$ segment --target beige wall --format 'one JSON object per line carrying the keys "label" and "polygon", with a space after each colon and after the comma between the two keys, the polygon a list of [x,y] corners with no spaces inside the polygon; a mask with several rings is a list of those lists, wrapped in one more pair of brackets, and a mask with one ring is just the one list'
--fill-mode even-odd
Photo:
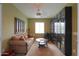
{"label": "beige wall", "polygon": [[77,55],[77,4],[73,4],[72,7],[72,55]]}
{"label": "beige wall", "polygon": [[43,34],[35,34],[35,22],[45,22],[45,32],[50,32],[50,20],[52,19],[46,18],[31,18],[29,19],[28,20],[28,28],[30,29],[29,34],[37,38],[38,37],[43,37]]}
{"label": "beige wall", "polygon": [[24,21],[25,21],[25,28],[26,26],[25,32],[27,28],[27,21],[26,16],[21,13],[18,9],[11,4],[3,4],[2,7],[2,17],[3,15],[2,25],[3,29],[2,27],[3,31],[3,36],[2,45],[2,49],[6,49],[7,47],[7,43],[9,38],[14,35],[14,19],[15,17],[19,18]]}

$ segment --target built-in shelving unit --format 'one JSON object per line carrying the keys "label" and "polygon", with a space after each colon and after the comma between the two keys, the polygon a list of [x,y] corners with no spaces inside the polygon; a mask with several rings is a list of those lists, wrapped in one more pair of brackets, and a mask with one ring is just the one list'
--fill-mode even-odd
{"label": "built-in shelving unit", "polygon": [[[51,32],[56,34],[57,39],[57,43],[58,45],[57,46],[64,54],[68,56],[72,55],[72,7],[70,6],[71,7],[66,7],[61,10],[56,16],[52,18],[51,23]],[[57,34],[55,27],[55,25],[56,21],[57,23],[61,22],[64,23],[65,27],[64,25],[65,30],[64,28],[63,30],[66,32],[62,33],[61,32],[62,32],[62,28],[61,30],[61,28],[57,30],[59,31],[60,30],[61,31],[60,33],[58,32]],[[62,38],[57,38],[60,36]],[[59,25],[58,26],[59,28]],[[60,25],[60,27],[61,27],[61,26]]]}

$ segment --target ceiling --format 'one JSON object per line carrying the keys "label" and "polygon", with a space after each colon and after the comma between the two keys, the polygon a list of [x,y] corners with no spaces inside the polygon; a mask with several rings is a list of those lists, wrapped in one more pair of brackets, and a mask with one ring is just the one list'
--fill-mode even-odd
{"label": "ceiling", "polygon": [[[44,3],[38,4],[41,6],[38,6],[33,3],[14,3],[13,5],[17,8],[25,15],[27,16],[25,17],[32,18],[47,18],[55,16],[58,12],[60,12],[62,8],[63,8],[68,4],[64,3]],[[38,13],[37,8],[41,9],[40,10],[41,15],[39,16],[36,15],[37,11]]]}

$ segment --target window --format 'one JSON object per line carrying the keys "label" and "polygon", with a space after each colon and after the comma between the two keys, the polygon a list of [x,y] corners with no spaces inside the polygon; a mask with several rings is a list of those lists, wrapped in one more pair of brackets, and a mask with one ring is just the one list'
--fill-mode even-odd
{"label": "window", "polygon": [[14,28],[15,34],[22,33],[25,31],[25,22],[24,21],[20,19],[15,17],[15,21],[14,25],[15,27]]}
{"label": "window", "polygon": [[65,32],[65,23],[63,22],[55,22],[54,25],[54,32],[57,34],[64,34]]}
{"label": "window", "polygon": [[44,22],[35,22],[35,33],[44,33]]}

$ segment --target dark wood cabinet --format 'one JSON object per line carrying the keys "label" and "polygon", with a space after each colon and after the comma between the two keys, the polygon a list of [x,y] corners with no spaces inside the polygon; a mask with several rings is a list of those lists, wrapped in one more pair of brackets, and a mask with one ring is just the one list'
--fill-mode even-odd
{"label": "dark wood cabinet", "polygon": [[72,7],[66,7],[65,10],[65,24],[66,22],[65,27],[65,55],[70,56],[72,55]]}

